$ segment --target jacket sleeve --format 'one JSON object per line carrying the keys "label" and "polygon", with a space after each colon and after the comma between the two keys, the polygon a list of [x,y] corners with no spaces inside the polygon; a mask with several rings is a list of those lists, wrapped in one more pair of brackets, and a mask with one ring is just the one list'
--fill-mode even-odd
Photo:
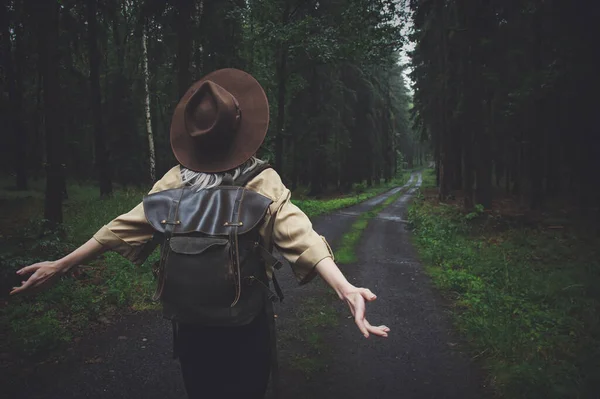
{"label": "jacket sleeve", "polygon": [[[309,218],[295,205],[290,201],[291,193],[283,184],[278,174],[274,170],[270,169],[260,175],[250,183],[256,191],[274,199],[270,209],[268,219],[275,217],[271,237],[266,237],[268,242],[272,242],[277,249],[290,264],[299,284],[309,283],[316,275],[315,266],[323,259],[329,257],[333,258],[333,253],[326,240],[315,231]],[[269,224],[270,220],[266,220],[265,225]]]}
{"label": "jacket sleeve", "polygon": [[[140,203],[129,212],[119,216],[106,225],[101,228],[93,237],[98,242],[109,249],[120,254],[134,263],[138,264],[142,264],[147,258],[158,244],[152,240],[154,230],[148,222],[145,216],[142,203]],[[149,193],[152,193],[178,187],[182,184],[180,174],[180,168],[177,166],[167,172],[153,187]]]}

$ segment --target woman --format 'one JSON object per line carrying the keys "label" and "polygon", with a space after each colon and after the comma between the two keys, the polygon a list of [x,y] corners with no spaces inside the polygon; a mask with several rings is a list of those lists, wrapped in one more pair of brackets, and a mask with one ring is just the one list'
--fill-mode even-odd
{"label": "woman", "polygon": [[[260,238],[267,248],[275,246],[290,263],[296,278],[303,285],[319,274],[348,305],[362,334],[367,338],[371,334],[385,338],[390,330],[385,326],[372,326],[365,318],[365,301],[375,300],[376,296],[368,289],[355,287],[348,282],[334,262],[332,253],[326,241],[314,231],[308,217],[290,202],[290,192],[273,169],[262,168],[263,162],[254,157],[267,133],[269,111],[266,95],[257,81],[247,73],[232,68],[213,72],[191,86],[174,111],[170,134],[172,150],[179,163],[155,184],[150,194],[185,186],[197,192],[217,187],[226,181],[235,181],[238,177],[262,169],[244,187],[270,199],[270,204],[260,228]],[[181,323],[176,326],[175,343],[179,357],[186,389],[190,398],[211,397],[228,397],[263,398],[266,389],[270,368],[269,313],[259,315],[248,324],[235,327],[219,327]],[[31,275],[10,293],[16,294],[44,285],[59,276],[108,250],[116,251],[136,264],[142,264],[153,248],[151,244],[155,230],[146,217],[142,203],[128,213],[119,216],[101,229],[86,243],[62,259],[38,263],[21,269],[16,273],[22,276]],[[267,276],[272,276],[271,266],[266,266]]]}

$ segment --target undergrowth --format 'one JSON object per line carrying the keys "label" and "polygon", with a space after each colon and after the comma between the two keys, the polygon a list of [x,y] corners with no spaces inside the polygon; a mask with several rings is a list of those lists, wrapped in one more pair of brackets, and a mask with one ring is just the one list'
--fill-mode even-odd
{"label": "undergrowth", "polygon": [[[0,251],[0,298],[4,299],[0,304],[0,353],[11,353],[13,357],[40,354],[82,335],[97,323],[110,321],[125,310],[157,309],[157,305],[150,300],[154,284],[150,266],[157,258],[156,251],[142,267],[136,267],[115,253],[108,253],[99,259],[78,269],[74,278],[64,277],[52,287],[34,296],[17,296],[7,299],[7,294],[11,287],[19,284],[15,271],[24,266],[45,260],[58,259],[86,241],[103,225],[117,216],[130,210],[139,203],[145,192],[139,189],[117,189],[111,198],[99,199],[97,188],[91,185],[69,184],[68,189],[69,197],[64,204],[64,223],[61,231],[46,231],[41,234],[43,223],[43,184],[39,183],[26,193],[0,189],[0,201],[3,209]],[[293,200],[308,216],[312,217],[356,204],[402,183],[403,177],[369,189],[363,185],[356,185],[352,193],[341,197],[322,200],[309,199]]]}
{"label": "undergrowth", "polygon": [[538,228],[526,228],[506,221],[498,214],[483,213],[481,207],[466,215],[453,206],[439,204],[419,198],[409,209],[409,219],[414,229],[415,242],[434,282],[454,303],[454,314],[457,327],[468,340],[475,358],[483,359],[489,373],[491,384],[502,397],[513,399],[548,398],[596,398],[600,389],[600,280],[599,239],[579,236],[572,231]]}
{"label": "undergrowth", "polygon": [[405,183],[405,174],[399,177],[395,178],[384,184],[368,188],[363,184],[355,184],[353,190],[352,194],[330,199],[292,199],[292,202],[298,206],[305,213],[310,217],[314,217],[340,209],[352,206],[357,204],[391,189]]}
{"label": "undergrowth", "polygon": [[[327,359],[324,355],[328,349],[323,337],[323,332],[338,325],[338,315],[331,305],[328,296],[323,296],[312,298],[306,298],[296,310],[294,317],[298,327],[292,332],[283,332],[280,339],[287,341],[297,341],[303,344],[303,350],[289,359],[289,366],[293,369],[301,371],[306,378],[310,378],[316,373],[324,370],[327,363]],[[335,296],[329,290],[329,296]],[[325,284],[321,280],[318,284]]]}

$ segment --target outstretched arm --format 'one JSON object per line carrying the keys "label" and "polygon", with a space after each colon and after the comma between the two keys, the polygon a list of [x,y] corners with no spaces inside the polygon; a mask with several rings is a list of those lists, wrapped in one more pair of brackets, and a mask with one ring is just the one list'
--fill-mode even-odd
{"label": "outstretched arm", "polygon": [[[140,203],[129,212],[119,216],[98,231],[93,238],[71,253],[60,260],[41,262],[21,269],[16,273],[22,276],[31,275],[28,279],[23,281],[21,286],[13,288],[11,295],[45,285],[74,267],[92,259],[109,250],[116,252],[137,264],[141,264],[153,249],[152,245],[146,245],[152,237],[154,231],[145,218],[142,204]],[[181,186],[180,169],[177,165],[167,172],[153,187],[150,193],[164,190],[170,188]]]}
{"label": "outstretched arm", "polygon": [[51,282],[56,278],[64,274],[73,267],[80,265],[98,256],[108,249],[102,245],[96,240],[92,238],[75,250],[61,259],[54,261],[46,261],[27,266],[17,271],[17,274],[24,277],[30,274],[29,278],[23,281],[21,287],[14,287],[10,293],[11,295],[20,293],[25,291],[31,289],[45,285]]}
{"label": "outstretched arm", "polygon": [[387,337],[390,330],[387,326],[383,325],[379,326],[373,326],[365,319],[365,301],[375,301],[376,295],[366,288],[358,288],[350,284],[334,262],[332,258],[328,257],[320,261],[316,266],[316,270],[321,277],[335,290],[339,297],[347,303],[355,319],[355,323],[366,338],[371,334],[383,337]]}

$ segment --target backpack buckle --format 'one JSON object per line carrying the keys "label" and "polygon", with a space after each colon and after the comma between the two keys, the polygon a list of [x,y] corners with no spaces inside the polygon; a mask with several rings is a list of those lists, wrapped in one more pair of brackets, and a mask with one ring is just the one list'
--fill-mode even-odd
{"label": "backpack buckle", "polygon": [[161,220],[161,222],[159,223],[163,224],[176,225],[180,225],[181,223],[181,221],[179,220],[173,221]]}
{"label": "backpack buckle", "polygon": [[226,222],[222,225],[225,226],[229,226],[236,227],[243,226],[243,222],[239,221],[241,222]]}

